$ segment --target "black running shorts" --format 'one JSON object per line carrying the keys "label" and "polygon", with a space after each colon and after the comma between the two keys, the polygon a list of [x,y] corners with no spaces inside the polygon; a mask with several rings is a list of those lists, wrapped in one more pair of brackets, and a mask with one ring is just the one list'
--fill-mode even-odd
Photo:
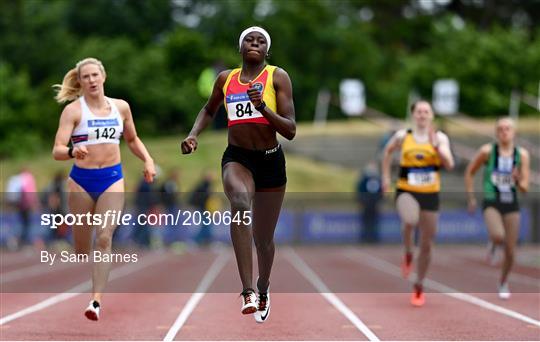
{"label": "black running shorts", "polygon": [[256,189],[267,188],[273,188],[280,187],[286,184],[287,180],[286,175],[286,165],[284,154],[279,143],[276,147],[266,150],[251,150],[232,145],[228,145],[223,155],[221,164],[223,168],[228,162],[237,162],[251,171],[255,184]]}
{"label": "black running shorts", "polygon": [[425,193],[406,191],[397,188],[396,196],[396,200],[400,195],[404,193],[408,193],[412,195],[416,199],[419,204],[421,210],[432,211],[439,211],[439,192],[431,193]]}

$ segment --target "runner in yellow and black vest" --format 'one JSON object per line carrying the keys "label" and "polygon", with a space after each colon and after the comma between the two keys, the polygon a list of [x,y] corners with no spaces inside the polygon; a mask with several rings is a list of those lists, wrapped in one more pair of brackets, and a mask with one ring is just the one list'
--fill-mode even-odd
{"label": "runner in yellow and black vest", "polygon": [[437,227],[439,204],[440,178],[440,168],[452,169],[454,165],[448,137],[444,133],[433,130],[433,113],[430,103],[426,101],[418,101],[411,106],[413,124],[412,129],[397,131],[386,145],[382,164],[383,180],[383,190],[388,193],[390,186],[390,174],[393,151],[401,150],[399,178],[397,182],[396,201],[396,206],[402,225],[403,239],[405,250],[402,266],[403,277],[407,278],[412,268],[413,254],[413,231],[417,226],[420,232],[420,244],[419,248],[417,276],[410,302],[415,306],[422,306],[425,302],[425,297],[423,289],[423,281],[427,272],[431,256],[431,246]]}

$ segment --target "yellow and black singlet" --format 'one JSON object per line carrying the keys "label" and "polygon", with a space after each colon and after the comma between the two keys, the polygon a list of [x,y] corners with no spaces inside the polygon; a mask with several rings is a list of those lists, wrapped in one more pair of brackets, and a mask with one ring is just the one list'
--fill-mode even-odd
{"label": "yellow and black singlet", "polygon": [[397,189],[408,192],[429,193],[435,193],[440,191],[440,168],[441,162],[438,153],[435,149],[429,142],[423,143],[419,143],[415,140],[411,129],[408,129],[402,143],[400,162],[400,175],[397,184]]}

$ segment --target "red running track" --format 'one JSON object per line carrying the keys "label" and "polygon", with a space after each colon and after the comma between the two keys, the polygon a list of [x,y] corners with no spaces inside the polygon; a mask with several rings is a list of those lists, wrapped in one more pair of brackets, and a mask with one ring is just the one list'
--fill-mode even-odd
{"label": "red running track", "polygon": [[485,249],[479,246],[438,246],[435,250],[431,269],[428,275],[426,305],[416,309],[408,303],[410,284],[399,275],[400,246],[369,247],[361,246],[338,246],[278,247],[271,282],[272,311],[269,320],[263,324],[256,324],[251,315],[240,315],[239,281],[232,250],[228,248],[189,251],[178,255],[168,252],[142,254],[138,264],[115,265],[102,305],[102,314],[99,322],[88,321],[81,315],[89,300],[89,265],[73,265],[43,269],[28,261],[29,255],[1,254],[0,340],[312,340],[540,340],[540,253],[534,247],[521,247],[518,251],[518,263],[511,277],[512,298],[507,301],[499,300],[495,292],[499,269],[483,263]]}

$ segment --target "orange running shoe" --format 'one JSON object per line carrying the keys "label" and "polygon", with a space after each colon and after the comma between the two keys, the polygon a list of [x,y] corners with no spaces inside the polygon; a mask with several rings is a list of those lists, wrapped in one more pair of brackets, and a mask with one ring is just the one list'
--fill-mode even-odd
{"label": "orange running shoe", "polygon": [[425,303],[425,295],[423,291],[423,286],[420,284],[415,284],[414,286],[414,290],[411,297],[411,304],[416,307],[420,307],[424,305]]}
{"label": "orange running shoe", "polygon": [[406,279],[407,279],[411,271],[412,267],[413,254],[409,252],[404,255],[404,256],[401,267],[402,271],[402,276]]}

